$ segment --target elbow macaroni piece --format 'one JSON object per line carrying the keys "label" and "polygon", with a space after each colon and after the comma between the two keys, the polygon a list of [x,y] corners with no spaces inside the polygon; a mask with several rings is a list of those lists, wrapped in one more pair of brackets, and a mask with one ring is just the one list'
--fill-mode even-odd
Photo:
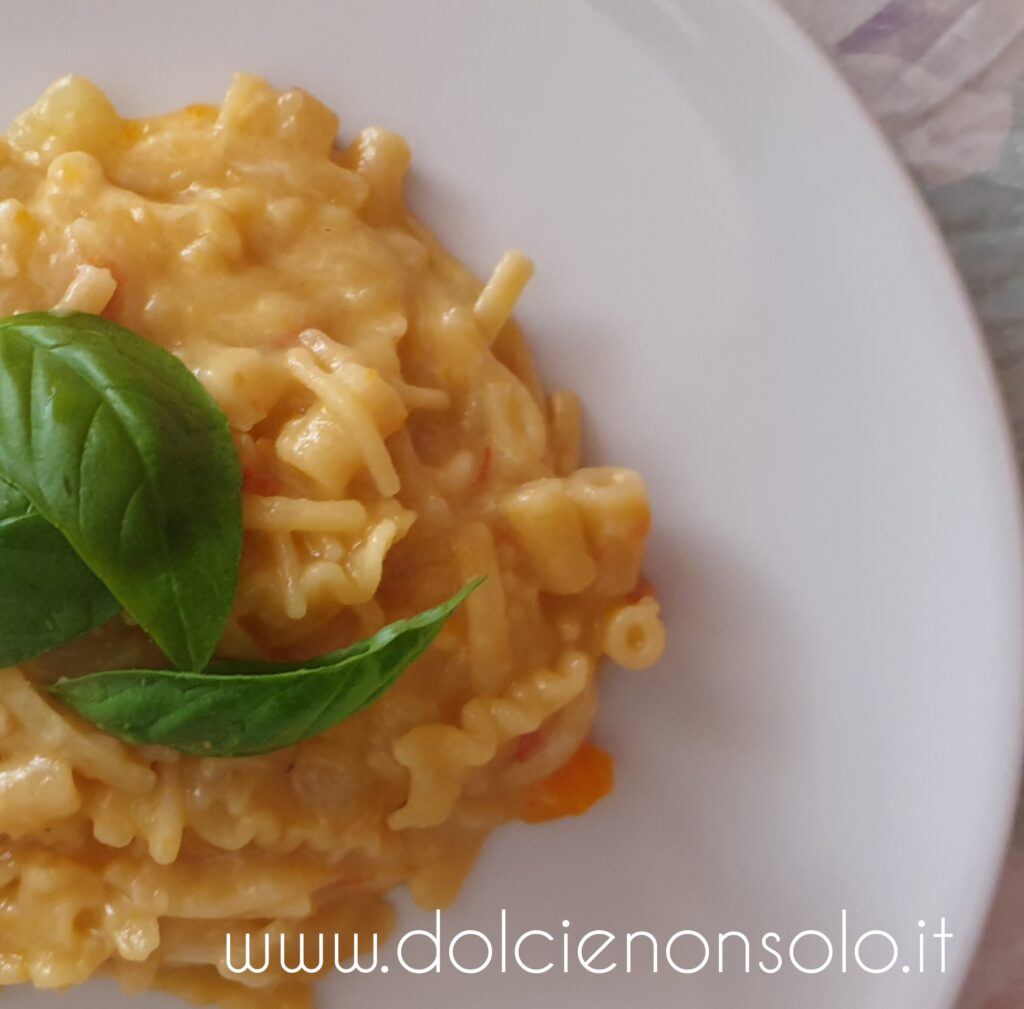
{"label": "elbow macaroni piece", "polygon": [[593,583],[597,575],[597,567],[587,548],[583,526],[577,507],[566,491],[565,483],[557,478],[543,478],[522,486],[503,500],[501,509],[514,530],[517,540],[531,562],[541,590],[557,595],[576,595]]}
{"label": "elbow macaroni piece", "polygon": [[201,759],[154,747],[128,747],[52,704],[38,686],[96,668],[148,667],[162,658],[137,627],[124,618],[0,677],[0,983],[62,988],[107,970],[133,991],[152,986],[241,1009],[309,1009],[308,983],[276,969],[240,981],[226,966],[224,936],[296,940],[305,931],[369,937],[392,926],[386,891],[402,883],[425,908],[451,901],[490,831],[519,813],[524,796],[568,761],[589,733],[597,703],[597,663],[603,654],[632,669],[653,663],[665,645],[658,603],[636,593],[650,519],[643,480],[626,468],[580,468],[581,406],[569,390],[547,396],[512,312],[533,270],[526,256],[510,251],[482,284],[408,212],[402,195],[411,153],[401,136],[373,127],[337,149],[338,117],[310,95],[239,73],[220,107],[200,105],[145,120],[123,120],[100,89],[76,76],[60,80],[0,139],[0,316],[46,308],[102,313],[181,357],[224,410],[242,463],[244,546],[235,604],[220,655],[292,661],[345,646],[390,622],[436,604],[479,575],[487,579],[395,686],[355,717],[290,750],[242,759]]}
{"label": "elbow macaroni piece", "polygon": [[660,617],[660,606],[653,597],[647,597],[635,603],[620,607],[609,616],[604,635],[604,652],[617,664],[634,670],[647,668],[657,662],[663,654],[666,641],[666,632]]}
{"label": "elbow macaroni piece", "polygon": [[604,467],[580,469],[566,478],[566,491],[576,505],[594,553],[599,573],[594,589],[600,596],[627,595],[637,583],[643,561],[646,539],[650,529],[650,509],[643,481],[633,470]]}

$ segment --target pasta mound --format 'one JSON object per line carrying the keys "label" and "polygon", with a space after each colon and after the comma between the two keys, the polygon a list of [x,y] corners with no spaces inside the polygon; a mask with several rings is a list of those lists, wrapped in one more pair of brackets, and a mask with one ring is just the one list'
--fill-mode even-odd
{"label": "pasta mound", "polygon": [[[123,120],[96,86],[73,76],[56,82],[0,142],[0,315],[54,307],[104,314],[181,357],[227,414],[244,470],[244,548],[237,600],[219,655],[292,660],[340,647],[446,598],[475,576],[488,577],[425,655],[376,703],[323,735],[288,750],[244,759],[199,759],[156,747],[130,748],[66,713],[37,688],[59,676],[157,661],[153,645],[124,618],[23,667],[0,670],[0,984],[74,985],[103,969],[132,989],[154,986],[244,1009],[307,1006],[309,986],[273,970],[242,983],[226,969],[224,935],[381,934],[392,925],[386,891],[402,883],[425,908],[450,903],[489,831],[510,818],[583,746],[595,712],[595,672],[602,654],[631,669],[655,662],[665,641],[657,603],[639,574],[650,518],[644,484],[630,469],[579,467],[580,405],[572,392],[544,393],[510,312],[532,269],[524,255],[508,252],[485,285],[454,260],[406,209],[401,190],[411,156],[400,136],[369,128],[338,150],[336,115],[301,90],[280,91],[240,73],[220,107],[196,106],[153,119]],[[543,817],[582,809],[578,795],[561,806],[549,783]]]}

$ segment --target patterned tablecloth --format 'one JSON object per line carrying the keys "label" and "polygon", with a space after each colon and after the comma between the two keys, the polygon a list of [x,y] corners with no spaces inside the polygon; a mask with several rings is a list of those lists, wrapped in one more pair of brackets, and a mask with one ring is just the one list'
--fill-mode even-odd
{"label": "patterned tablecloth", "polygon": [[[1019,457],[1024,463],[1024,0],[782,0],[783,5],[828,51],[879,122],[918,181],[949,242],[975,302],[997,366],[1016,437]],[[1024,1009],[1024,814],[1022,810],[984,939],[958,1009]]]}

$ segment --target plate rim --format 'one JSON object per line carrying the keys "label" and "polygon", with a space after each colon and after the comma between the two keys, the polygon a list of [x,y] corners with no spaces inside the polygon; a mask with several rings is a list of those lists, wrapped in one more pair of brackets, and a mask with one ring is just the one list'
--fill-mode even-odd
{"label": "plate rim", "polygon": [[[819,80],[831,79],[833,100],[842,102],[864,136],[882,156],[894,184],[901,188],[909,217],[917,218],[917,227],[928,237],[935,266],[944,273],[949,292],[959,303],[964,328],[970,330],[971,353],[981,379],[991,436],[998,442],[992,464],[999,467],[1008,496],[1004,503],[1009,521],[999,537],[1005,540],[1011,573],[1008,589],[1018,604],[1018,613],[1024,605],[1024,475],[1018,460],[1012,425],[1000,384],[997,367],[980,318],[950,246],[922,191],[879,123],[826,52],[778,0],[728,0],[735,9],[745,9],[805,64],[813,67]],[[991,860],[982,887],[984,894],[981,913],[965,928],[962,922],[958,932],[968,935],[969,955],[963,958],[958,969],[946,975],[949,980],[941,1009],[954,1006],[978,951],[1012,839],[1018,806],[1024,806],[1024,633],[1024,620],[1016,627],[1007,627],[1007,639],[1015,645],[1017,672],[1015,696],[1011,698],[1015,712],[1014,765],[1007,782],[1002,785],[1003,801],[998,817],[1000,827],[996,835],[999,855]],[[684,0],[645,0],[656,8],[666,2],[682,12]],[[992,480],[992,496],[997,494],[996,481]]]}

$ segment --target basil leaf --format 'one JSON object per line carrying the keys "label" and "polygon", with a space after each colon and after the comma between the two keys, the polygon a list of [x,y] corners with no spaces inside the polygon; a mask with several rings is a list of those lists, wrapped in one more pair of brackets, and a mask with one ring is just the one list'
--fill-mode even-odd
{"label": "basil leaf", "polygon": [[24,494],[179,668],[201,669],[213,653],[234,599],[241,548],[241,472],[225,417],[190,371],[170,353],[101,317],[82,314],[29,313],[0,321],[0,474]]}
{"label": "basil leaf", "polygon": [[217,662],[205,673],[146,670],[119,670],[60,680],[50,688],[59,699],[98,727],[128,742],[141,745],[158,744],[197,756],[230,757],[256,755],[291,746],[322,732],[375,701],[432,642],[447,619],[483,579],[475,580],[442,605],[392,624],[353,647],[299,664]]}
{"label": "basil leaf", "polygon": [[60,532],[48,523],[16,488],[0,479],[0,666],[10,666],[35,657],[110,620],[122,607],[79,558]]}

